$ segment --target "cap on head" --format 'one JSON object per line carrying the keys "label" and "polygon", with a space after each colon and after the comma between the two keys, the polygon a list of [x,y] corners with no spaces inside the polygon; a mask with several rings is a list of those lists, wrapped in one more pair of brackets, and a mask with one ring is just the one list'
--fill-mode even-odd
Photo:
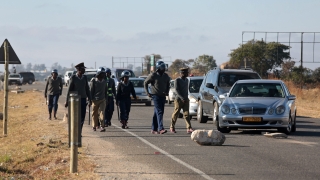
{"label": "cap on head", "polygon": [[83,62],[80,63],[75,66],[76,69],[85,69],[87,67],[85,67]]}
{"label": "cap on head", "polygon": [[106,70],[106,73],[111,73],[111,70],[108,68],[106,68],[105,72]]}
{"label": "cap on head", "polygon": [[182,73],[190,71],[189,70],[189,68],[187,67],[183,67],[185,68],[180,68],[180,72]]}

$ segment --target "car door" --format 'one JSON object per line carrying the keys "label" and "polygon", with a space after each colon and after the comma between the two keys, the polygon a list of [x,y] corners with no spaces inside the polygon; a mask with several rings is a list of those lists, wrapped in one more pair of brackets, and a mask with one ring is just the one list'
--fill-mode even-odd
{"label": "car door", "polygon": [[212,71],[208,73],[206,79],[204,86],[205,86],[203,92],[203,111],[206,113],[210,112],[209,111],[210,106],[212,101],[210,95],[210,91],[212,90],[209,86],[208,88],[208,83],[212,83],[212,81],[214,73],[213,71]]}

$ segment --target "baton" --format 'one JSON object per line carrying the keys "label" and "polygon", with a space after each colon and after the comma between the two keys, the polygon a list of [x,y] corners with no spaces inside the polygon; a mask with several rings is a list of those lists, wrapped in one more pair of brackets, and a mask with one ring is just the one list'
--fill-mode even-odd
{"label": "baton", "polygon": [[117,110],[118,120],[120,120],[119,113],[119,106],[117,104]]}
{"label": "baton", "polygon": [[90,106],[88,106],[89,108],[89,114],[88,112],[89,116],[88,119],[89,117],[88,121],[88,125],[90,125]]}

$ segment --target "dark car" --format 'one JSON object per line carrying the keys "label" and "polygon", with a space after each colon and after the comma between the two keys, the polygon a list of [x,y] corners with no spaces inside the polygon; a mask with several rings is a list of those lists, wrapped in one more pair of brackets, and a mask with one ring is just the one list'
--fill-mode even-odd
{"label": "dark car", "polygon": [[206,123],[209,116],[211,116],[215,125],[217,125],[217,119],[219,108],[224,100],[219,97],[221,95],[228,92],[235,82],[239,80],[248,79],[261,79],[258,73],[250,69],[244,69],[246,70],[238,69],[226,69],[214,68],[207,73],[200,87],[198,101],[197,120],[201,123]]}
{"label": "dark car", "polygon": [[18,73],[23,77],[23,82],[21,83],[25,84],[28,83],[29,84],[33,84],[31,83],[35,82],[35,75],[31,72],[22,72]]}

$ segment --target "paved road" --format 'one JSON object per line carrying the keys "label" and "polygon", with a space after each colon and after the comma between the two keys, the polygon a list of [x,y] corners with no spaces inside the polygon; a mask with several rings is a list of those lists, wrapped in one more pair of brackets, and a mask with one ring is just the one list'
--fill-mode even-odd
{"label": "paved road", "polygon": [[[128,161],[151,166],[154,171],[148,173],[162,174],[173,179],[253,179],[319,179],[320,175],[320,146],[319,142],[320,132],[320,119],[301,117],[297,117],[297,132],[291,135],[286,139],[277,139],[264,137],[259,130],[232,131],[230,134],[226,134],[226,140],[223,146],[201,146],[191,140],[190,135],[186,133],[185,124],[183,119],[178,119],[176,128],[177,134],[168,133],[161,135],[150,134],[151,120],[153,112],[153,106],[149,107],[137,104],[132,106],[129,122],[130,129],[124,130],[119,128],[120,124],[117,120],[116,110],[112,119],[113,126],[107,128],[106,133],[94,132],[98,137],[107,142],[112,143],[117,151],[129,154]],[[173,110],[173,105],[167,104],[165,108],[164,124],[167,129],[170,124],[171,114]],[[212,120],[205,124],[200,124],[194,118],[192,124],[195,129],[213,129]],[[23,88],[35,88],[40,89],[45,85],[37,84],[39,85],[23,86]],[[65,95],[60,98],[60,103],[64,103]],[[87,120],[84,128],[90,128]]]}

